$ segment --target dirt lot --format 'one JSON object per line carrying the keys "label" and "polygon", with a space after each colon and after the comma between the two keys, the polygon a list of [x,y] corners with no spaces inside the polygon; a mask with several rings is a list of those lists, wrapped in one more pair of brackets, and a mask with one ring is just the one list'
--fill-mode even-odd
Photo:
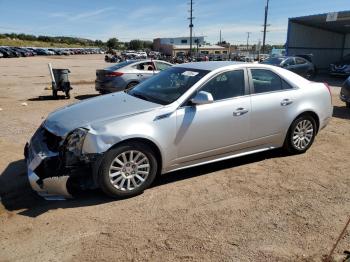
{"label": "dirt lot", "polygon": [[[0,59],[0,195],[2,199],[0,206],[0,261],[175,261],[320,261],[331,249],[350,215],[350,131],[350,113],[338,99],[339,88],[333,87],[334,116],[329,126],[318,135],[312,148],[305,155],[287,156],[278,150],[191,169],[166,175],[160,178],[153,187],[137,197],[120,201],[113,201],[98,191],[88,191],[73,200],[65,201],[45,201],[32,192],[27,182],[23,153],[24,145],[49,112],[61,106],[96,95],[94,88],[95,69],[106,67],[102,55],[63,57],[42,57],[11,59]],[[50,82],[47,67],[48,62],[53,63],[53,67],[71,68],[70,79],[74,87],[71,100],[50,100],[50,91],[44,89]],[[338,256],[350,248],[349,229],[336,250]],[[333,80],[334,84],[341,81]]]}

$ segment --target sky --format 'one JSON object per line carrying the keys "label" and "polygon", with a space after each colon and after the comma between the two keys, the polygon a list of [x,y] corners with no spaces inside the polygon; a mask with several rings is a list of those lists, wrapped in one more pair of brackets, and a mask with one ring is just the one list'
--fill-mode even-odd
{"label": "sky", "polygon": [[[93,40],[98,39],[105,41],[112,37],[116,37],[121,41],[128,41],[132,39],[152,40],[158,37],[189,36],[188,20],[189,0],[60,0],[0,0],[0,33],[8,33],[12,32],[38,35],[61,36],[70,36],[88,38]],[[212,43],[218,42],[221,28],[223,40],[236,44],[245,44],[247,40],[247,32],[251,32],[249,43],[256,43],[262,39],[262,28],[264,17],[264,7],[267,0],[194,0],[194,36],[204,35],[207,42]],[[266,42],[270,44],[285,44],[288,18],[337,11],[349,10],[350,0],[270,0],[268,23],[269,25]]]}

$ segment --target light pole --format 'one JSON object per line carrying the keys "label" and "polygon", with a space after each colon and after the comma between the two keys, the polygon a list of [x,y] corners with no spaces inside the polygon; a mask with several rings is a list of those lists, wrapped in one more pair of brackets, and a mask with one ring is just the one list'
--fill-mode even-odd
{"label": "light pole", "polygon": [[265,13],[264,24],[263,39],[262,53],[264,54],[265,52],[265,47],[266,33],[266,29],[268,25],[267,24],[268,10],[269,4],[269,0],[267,0],[267,2],[265,8]]}
{"label": "light pole", "polygon": [[249,46],[249,39],[251,32],[247,32],[247,45],[246,46],[247,54],[249,54],[248,48]]}

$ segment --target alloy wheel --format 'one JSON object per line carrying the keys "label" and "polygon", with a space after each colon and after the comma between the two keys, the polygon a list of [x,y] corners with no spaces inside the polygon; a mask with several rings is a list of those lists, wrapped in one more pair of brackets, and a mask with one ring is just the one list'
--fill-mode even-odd
{"label": "alloy wheel", "polygon": [[299,150],[303,150],[308,147],[308,146],[311,142],[314,135],[314,128],[312,122],[309,120],[305,119],[301,121],[295,126],[293,133],[292,141],[295,148]]}
{"label": "alloy wheel", "polygon": [[123,191],[131,191],[139,187],[146,181],[151,169],[150,162],[147,156],[141,152],[137,150],[131,150],[120,153],[113,161],[110,166],[109,171],[109,175],[110,183],[117,189]]}

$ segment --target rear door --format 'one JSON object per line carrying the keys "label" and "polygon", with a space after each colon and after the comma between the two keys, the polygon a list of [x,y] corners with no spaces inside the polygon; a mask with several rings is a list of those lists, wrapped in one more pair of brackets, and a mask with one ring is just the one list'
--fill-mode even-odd
{"label": "rear door", "polygon": [[285,135],[285,131],[289,128],[290,123],[290,119],[296,106],[297,106],[295,88],[270,69],[252,68],[250,70],[251,102],[252,109],[251,120],[251,140],[259,141],[262,143],[268,143],[275,140],[275,139]]}

